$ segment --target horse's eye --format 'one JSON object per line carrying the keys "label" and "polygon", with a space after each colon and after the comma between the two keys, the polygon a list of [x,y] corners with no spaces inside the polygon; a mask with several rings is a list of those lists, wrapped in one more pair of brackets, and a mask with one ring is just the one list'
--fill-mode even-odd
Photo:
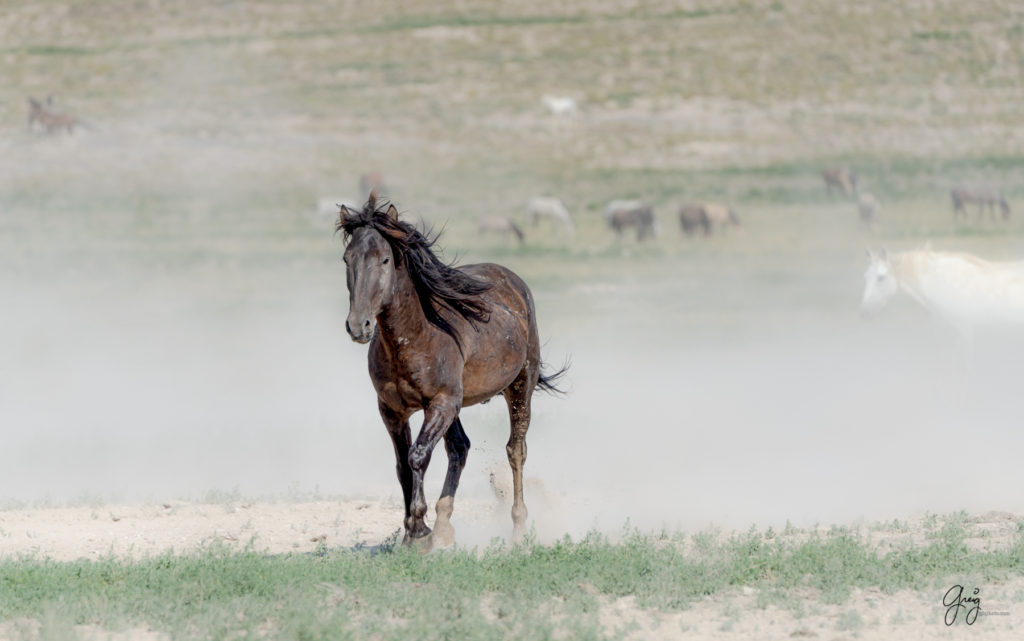
{"label": "horse's eye", "polygon": [[879,281],[881,281],[885,280],[886,276],[885,274],[879,274],[877,277],[878,282]]}
{"label": "horse's eye", "polygon": [[385,257],[383,260],[383,264],[388,264],[390,261],[390,257]]}

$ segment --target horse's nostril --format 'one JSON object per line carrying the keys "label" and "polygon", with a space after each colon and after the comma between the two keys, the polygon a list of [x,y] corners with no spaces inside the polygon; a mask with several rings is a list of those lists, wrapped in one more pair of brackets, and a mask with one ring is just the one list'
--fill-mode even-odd
{"label": "horse's nostril", "polygon": [[351,334],[351,330],[349,322],[346,319],[345,326],[346,332]]}
{"label": "horse's nostril", "polygon": [[369,329],[371,324],[369,319],[368,319],[364,321],[364,328]]}

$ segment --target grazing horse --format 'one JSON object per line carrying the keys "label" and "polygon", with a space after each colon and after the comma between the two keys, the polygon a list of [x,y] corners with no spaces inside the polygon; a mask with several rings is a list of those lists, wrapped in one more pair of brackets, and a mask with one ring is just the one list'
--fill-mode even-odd
{"label": "grazing horse", "polygon": [[51,134],[61,129],[66,129],[69,134],[73,132],[75,126],[84,127],[85,123],[72,114],[57,111],[52,108],[52,99],[48,98],[45,104],[34,98],[28,98],[29,108],[28,128],[31,129],[34,122],[39,122],[47,134]]}
{"label": "grazing horse", "polygon": [[609,226],[620,239],[626,228],[633,227],[636,231],[636,237],[639,242],[649,238],[654,238],[656,234],[656,219],[651,205],[641,205],[631,209],[618,209],[613,212],[608,222]]}
{"label": "grazing horse", "polygon": [[692,203],[683,205],[679,211],[680,223],[684,232],[690,235],[699,228],[703,230],[705,236],[710,235],[714,228],[724,229],[728,225],[740,227],[741,223],[734,209],[725,205],[717,203]]}
{"label": "grazing horse", "polygon": [[880,206],[876,198],[871,193],[862,193],[858,195],[858,200],[857,204],[859,217],[862,223],[869,228],[874,228],[877,216]]}
{"label": "grazing horse", "polygon": [[991,220],[995,220],[995,205],[999,204],[1003,220],[1008,220],[1010,215],[1010,208],[1008,203],[1000,190],[991,186],[956,186],[951,191],[955,220],[962,216],[967,217],[966,205],[973,203],[979,206],[978,215],[979,219],[984,213],[985,207],[988,206]]}
{"label": "grazing horse", "polygon": [[865,285],[860,308],[865,315],[877,312],[893,296],[901,290],[955,329],[969,347],[977,328],[1007,326],[1024,328],[1024,262],[989,262],[969,254],[938,252],[923,250],[901,252],[890,255],[884,248],[876,253],[868,249],[869,265],[865,273]]}
{"label": "grazing horse", "polygon": [[519,226],[509,218],[501,216],[487,216],[478,219],[478,234],[482,235],[492,233],[503,236],[514,236],[520,244],[525,244],[525,237]]}
{"label": "grazing horse", "polygon": [[606,224],[610,224],[615,212],[623,210],[627,210],[638,209],[644,207],[645,203],[639,200],[611,200],[606,206],[604,212],[604,216]]}
{"label": "grazing horse", "polygon": [[684,204],[679,211],[679,218],[682,229],[687,235],[691,235],[699,229],[702,229],[705,236],[710,235],[711,231],[711,226],[703,206],[699,204]]}
{"label": "grazing horse", "polygon": [[843,196],[850,197],[856,193],[857,189],[857,175],[851,170],[847,168],[826,168],[822,173],[827,195],[831,196],[834,190],[840,192]]}
{"label": "grazing horse", "polygon": [[[527,451],[525,438],[530,422],[533,390],[557,392],[556,381],[566,370],[543,374],[533,296],[525,283],[514,272],[495,264],[478,264],[453,267],[441,261],[432,249],[436,239],[400,219],[394,205],[379,205],[372,196],[359,212],[341,206],[337,227],[348,241],[344,254],[350,305],[346,328],[354,342],[368,343],[369,374],[377,395],[378,410],[393,443],[405,506],[404,543],[419,541],[427,547],[454,543],[454,530],[450,524],[454,497],[471,445],[458,416],[463,407],[484,402],[499,394],[504,395],[510,415],[511,433],[506,449],[513,476],[513,504],[511,511],[515,539],[522,539],[526,518],[522,473]],[[422,481],[434,449],[443,437],[448,458],[448,469],[437,509],[434,533],[423,521],[427,510]],[[425,414],[418,436],[412,441],[408,418],[419,409]]]}
{"label": "grazing horse", "polygon": [[723,229],[727,226],[741,227],[741,223],[734,209],[725,205],[717,203],[704,203],[703,208],[707,217],[710,228],[716,228]]}
{"label": "grazing horse", "polygon": [[561,225],[570,237],[574,235],[574,225],[570,213],[561,199],[553,197],[533,197],[527,201],[526,208],[528,223],[535,226],[540,218],[547,218]]}

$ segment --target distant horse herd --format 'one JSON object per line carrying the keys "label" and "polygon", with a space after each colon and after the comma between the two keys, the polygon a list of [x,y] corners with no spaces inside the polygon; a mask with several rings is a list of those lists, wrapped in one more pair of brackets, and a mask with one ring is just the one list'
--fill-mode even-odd
{"label": "distant horse herd", "polygon": [[[604,221],[617,239],[632,231],[638,242],[655,238],[659,230],[653,204],[639,200],[613,200],[604,209]],[[978,206],[977,221],[987,212],[990,220],[1009,221],[1011,208],[1002,191],[995,186],[983,184],[962,184],[951,188],[954,221],[969,220],[968,206]],[[733,207],[716,202],[694,202],[681,205],[676,212],[683,234],[709,236],[728,227],[741,227],[740,219]],[[855,199],[859,219],[869,229],[874,229],[881,208],[878,199],[872,194],[860,190],[858,173],[847,167],[828,167],[821,174],[826,193],[829,197],[838,196]],[[52,95],[43,100],[29,96],[28,130],[38,129],[50,135],[62,132],[73,135],[75,128],[91,128],[88,124],[72,112],[56,108]],[[561,199],[549,196],[536,196],[526,202],[526,225],[537,228],[541,221],[548,221],[563,230],[565,237],[571,239],[575,232],[575,225],[569,209]],[[359,176],[359,201],[343,198],[320,198],[315,209],[323,216],[333,216],[336,205],[358,206],[372,195],[379,198],[385,195],[389,190],[380,171],[374,170]],[[512,238],[522,245],[527,241],[523,228],[510,217],[491,215],[478,219],[479,235],[492,234]],[[545,96],[544,102],[554,114],[564,115],[575,112],[575,103],[570,99]]]}
{"label": "distant horse herd", "polygon": [[[634,234],[637,241],[652,239],[658,235],[659,227],[653,204],[640,200],[611,200],[604,209],[604,223],[618,240],[628,233]],[[678,207],[677,214],[681,231],[688,236],[708,236],[724,232],[729,228],[742,228],[740,217],[732,206],[717,202],[689,202]],[[881,207],[879,201],[873,194],[861,190],[857,174],[849,168],[826,168],[821,174],[828,197],[841,197],[855,200],[858,218],[869,229],[875,228]],[[955,222],[968,217],[967,205],[978,205],[978,220],[988,211],[990,219],[995,220],[997,206],[1003,221],[1009,220],[1010,207],[1003,193],[995,187],[984,185],[958,185],[951,190]],[[561,199],[546,196],[531,198],[526,205],[526,219],[529,227],[535,227],[541,219],[550,221],[563,229],[567,237],[572,238],[574,231],[574,224],[568,208]],[[515,238],[520,244],[525,243],[525,234],[510,216],[489,216],[479,220],[479,234],[493,233]]]}
{"label": "distant horse herd", "polygon": [[[562,199],[546,195],[529,198],[524,205],[525,222],[519,222],[515,216],[495,214],[479,216],[476,229],[478,235],[504,239],[520,245],[526,245],[529,230],[543,229],[545,233],[553,232],[568,240],[573,240],[577,226],[569,207]],[[653,202],[637,199],[616,199],[607,203],[603,211],[604,225],[618,241],[630,236],[640,243],[656,238],[661,230]],[[696,201],[680,204],[675,212],[681,233],[688,237],[707,237],[724,234],[731,228],[742,230],[741,219],[735,208],[727,203],[711,201]],[[858,218],[867,229],[874,230],[882,207],[874,195],[863,190],[857,173],[846,167],[822,169],[821,175],[827,197],[848,199],[854,201]],[[1009,220],[1010,206],[1002,191],[993,186],[964,184],[953,187],[951,191],[954,221],[969,219],[968,207],[978,207],[976,220],[982,219],[987,211],[990,220]],[[325,218],[334,216],[340,203],[355,209],[370,196],[385,197],[389,190],[380,171],[374,170],[360,176],[358,184],[361,200],[345,198],[320,198],[316,210]]]}

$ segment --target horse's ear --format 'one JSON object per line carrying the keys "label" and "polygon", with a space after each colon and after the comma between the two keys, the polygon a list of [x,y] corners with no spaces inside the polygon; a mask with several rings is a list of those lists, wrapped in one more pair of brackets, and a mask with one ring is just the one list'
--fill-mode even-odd
{"label": "horse's ear", "polygon": [[347,222],[351,215],[351,213],[345,204],[338,204],[339,209],[339,213],[338,226],[339,228]]}
{"label": "horse's ear", "polygon": [[397,208],[392,204],[390,204],[387,211],[387,216],[393,220],[397,221],[399,216]]}
{"label": "horse's ear", "polygon": [[865,248],[865,251],[868,258],[873,261],[874,259],[874,254],[870,248]]}
{"label": "horse's ear", "polygon": [[888,261],[889,257],[889,255],[888,250],[884,247],[879,250],[879,255],[878,253],[879,258],[883,261]]}

